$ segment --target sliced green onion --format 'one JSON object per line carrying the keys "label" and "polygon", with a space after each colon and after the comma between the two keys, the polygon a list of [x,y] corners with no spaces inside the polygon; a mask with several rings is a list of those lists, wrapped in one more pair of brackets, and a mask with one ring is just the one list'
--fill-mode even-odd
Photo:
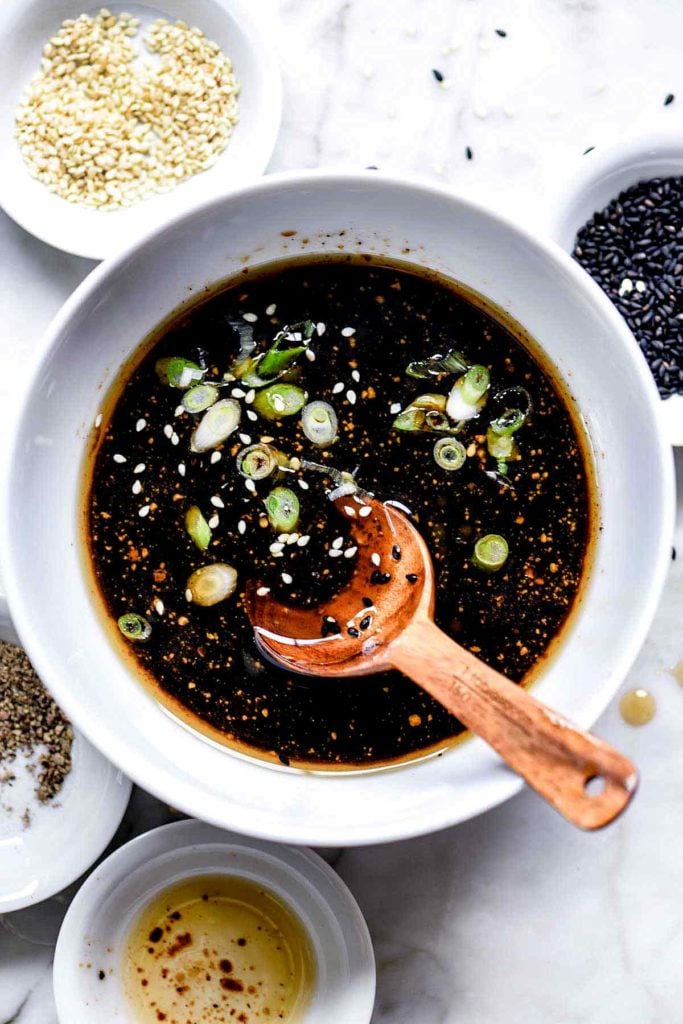
{"label": "sliced green onion", "polygon": [[479,539],[475,544],[472,561],[477,568],[489,572],[495,572],[501,569],[507,560],[509,552],[508,544],[504,537],[492,533]]}
{"label": "sliced green onion", "polygon": [[269,420],[274,420],[296,414],[302,409],[306,401],[306,393],[300,388],[291,384],[281,383],[272,385],[257,393],[253,403],[253,409],[260,415]]}
{"label": "sliced green onion", "polygon": [[187,412],[194,413],[198,413],[204,411],[216,403],[219,396],[218,388],[211,384],[196,384],[184,393],[181,403]]}
{"label": "sliced green onion", "polygon": [[454,438],[442,438],[436,441],[433,451],[434,459],[440,467],[446,470],[451,471],[460,469],[463,465],[466,459],[466,450],[464,445],[458,440]]}
{"label": "sliced green onion", "polygon": [[526,415],[521,409],[515,408],[507,408],[500,416],[491,421],[490,428],[492,431],[501,436],[509,436],[516,432],[521,428],[525,421]]}
{"label": "sliced green onion", "polygon": [[447,414],[453,421],[465,421],[476,417],[481,411],[486,401],[490,380],[488,368],[480,365],[474,365],[461,377],[456,381],[448,397],[447,404]]}
{"label": "sliced green onion", "polygon": [[279,533],[289,533],[295,530],[299,520],[300,507],[299,500],[295,492],[285,487],[276,487],[270,493],[264,502],[270,525]]}
{"label": "sliced green onion", "polygon": [[193,541],[200,550],[204,550],[209,546],[212,536],[212,532],[200,509],[196,506],[191,506],[187,511],[185,515],[185,526],[188,534]]}
{"label": "sliced green onion", "polygon": [[[308,340],[313,336],[315,325],[310,321],[305,321],[285,327],[277,333],[268,350],[259,356],[244,358],[248,354],[241,351],[237,361],[231,368],[232,374],[249,386],[260,387],[272,383],[290,369],[306,348]],[[289,343],[289,347],[283,348],[284,343]]]}
{"label": "sliced green onion", "polygon": [[233,567],[225,563],[214,563],[201,567],[192,573],[188,580],[186,589],[190,600],[199,605],[205,607],[212,606],[230,597],[236,590],[238,575]]}
{"label": "sliced green onion", "polygon": [[127,613],[120,616],[118,620],[118,628],[124,637],[134,643],[144,643],[149,639],[152,633],[152,628],[147,619],[136,613]]}
{"label": "sliced green onion", "polygon": [[410,407],[400,412],[393,422],[392,427],[396,430],[408,432],[417,432],[423,430],[425,421],[425,414],[423,410]]}
{"label": "sliced green onion", "polygon": [[155,367],[156,372],[162,383],[175,388],[184,389],[188,388],[194,383],[202,380],[205,372],[198,364],[182,357],[168,357],[157,360]]}
{"label": "sliced green onion", "polygon": [[195,452],[204,452],[216,447],[226,440],[229,435],[238,427],[241,416],[241,407],[235,399],[223,399],[215,404],[205,412],[194,431],[191,438],[191,450]]}
{"label": "sliced green onion", "polygon": [[447,396],[439,394],[427,393],[419,396],[410,403],[410,408],[438,411],[445,412],[447,403]]}
{"label": "sliced green onion", "polygon": [[338,418],[334,409],[329,403],[317,400],[307,404],[302,411],[302,428],[306,437],[315,445],[324,446],[334,443],[337,439]]}
{"label": "sliced green onion", "polygon": [[260,480],[266,478],[275,472],[287,461],[284,455],[267,444],[257,443],[243,449],[237,456],[237,467],[242,476],[255,480]]}
{"label": "sliced green onion", "polygon": [[463,355],[452,348],[446,355],[436,354],[424,360],[410,362],[405,371],[408,376],[421,379],[437,376],[443,373],[463,372],[467,370],[468,364]]}
{"label": "sliced green onion", "polygon": [[487,431],[487,445],[488,453],[494,458],[507,460],[520,458],[515,439],[512,435],[498,434],[491,425]]}

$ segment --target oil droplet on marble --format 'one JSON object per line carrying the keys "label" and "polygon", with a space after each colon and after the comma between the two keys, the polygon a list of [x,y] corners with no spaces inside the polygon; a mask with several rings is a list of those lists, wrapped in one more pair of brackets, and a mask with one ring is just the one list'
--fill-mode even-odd
{"label": "oil droplet on marble", "polygon": [[629,725],[638,726],[646,724],[652,720],[656,711],[656,701],[654,696],[646,690],[641,688],[636,688],[625,692],[620,699],[619,708],[622,717]]}

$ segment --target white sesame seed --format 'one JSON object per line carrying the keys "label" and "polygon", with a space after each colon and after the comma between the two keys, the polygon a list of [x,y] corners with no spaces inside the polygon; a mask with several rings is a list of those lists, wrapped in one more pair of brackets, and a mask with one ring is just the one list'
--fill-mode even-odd
{"label": "white sesame seed", "polygon": [[246,412],[247,417],[252,421],[257,421],[258,417],[257,414],[250,409],[249,408]]}
{"label": "white sesame seed", "polygon": [[390,409],[390,414],[396,414],[400,412],[402,407],[400,403],[396,402],[391,404]]}
{"label": "white sesame seed", "polygon": [[178,473],[183,477],[184,477],[186,472],[186,468],[185,464],[181,462],[180,464],[179,462],[177,469],[178,469]]}
{"label": "white sesame seed", "polygon": [[171,438],[174,432],[173,426],[169,424],[166,424],[163,429],[164,435],[169,439]]}
{"label": "white sesame seed", "polygon": [[210,462],[211,464],[215,464],[219,462],[222,458],[222,452],[217,450],[216,450],[211,453]]}
{"label": "white sesame seed", "polygon": [[274,437],[273,437],[269,435],[264,435],[260,437],[260,442],[264,444],[268,444],[274,441]]}
{"label": "white sesame seed", "polygon": [[333,558],[340,557],[342,556],[343,552],[339,549],[332,549],[328,551],[329,556]]}
{"label": "white sesame seed", "polygon": [[352,378],[355,382],[360,382],[360,374],[358,370],[354,369],[351,374]]}
{"label": "white sesame seed", "polygon": [[646,284],[641,280],[637,280],[635,284],[636,291],[641,292],[639,293],[645,292],[646,288]]}
{"label": "white sesame seed", "polygon": [[246,394],[242,388],[236,387],[231,389],[231,395],[236,398],[244,398]]}
{"label": "white sesame seed", "polygon": [[126,457],[116,452],[113,456],[113,461],[119,464],[127,463]]}
{"label": "white sesame seed", "polygon": [[276,559],[284,557],[282,552],[277,552],[273,554],[273,558]]}
{"label": "white sesame seed", "polygon": [[309,485],[306,481],[302,479],[298,479],[298,485],[301,489],[305,491],[309,489]]}
{"label": "white sesame seed", "polygon": [[133,483],[132,488],[132,494],[136,495],[142,492],[142,482],[138,479]]}
{"label": "white sesame seed", "polygon": [[192,602],[192,590],[188,587],[185,591],[185,597],[188,602]]}
{"label": "white sesame seed", "polygon": [[256,590],[257,595],[262,597],[270,593],[270,588],[265,586],[261,586]]}
{"label": "white sesame seed", "polygon": [[364,518],[370,515],[372,511],[372,507],[367,505],[362,507],[359,511],[359,516]]}
{"label": "white sesame seed", "polygon": [[269,549],[272,554],[276,554],[281,552],[284,548],[284,543],[277,541],[279,542],[274,542],[270,545]]}
{"label": "white sesame seed", "polygon": [[344,538],[342,536],[338,536],[332,543],[332,548],[337,549],[341,548],[344,542]]}
{"label": "white sesame seed", "polygon": [[173,431],[170,438],[172,444],[177,446],[179,443],[179,435],[174,431]]}
{"label": "white sesame seed", "polygon": [[337,394],[344,390],[344,382],[336,382],[332,389],[332,394]]}
{"label": "white sesame seed", "polygon": [[623,279],[619,288],[619,295],[622,296],[629,293],[633,291],[633,282],[627,277]]}
{"label": "white sesame seed", "polygon": [[156,612],[160,616],[164,614],[165,608],[164,604],[162,600],[157,597],[154,601],[154,607]]}
{"label": "white sesame seed", "polygon": [[258,319],[257,314],[252,313],[248,312],[248,313],[243,314],[243,320],[249,323],[255,323]]}
{"label": "white sesame seed", "polygon": [[272,405],[276,411],[284,411],[285,407],[285,403],[281,396],[275,393],[272,397]]}
{"label": "white sesame seed", "polygon": [[251,445],[251,437],[243,432],[238,435],[241,442],[246,445]]}
{"label": "white sesame seed", "polygon": [[371,560],[373,565],[378,566],[380,565],[381,561],[380,557],[378,553],[374,552],[371,556]]}
{"label": "white sesame seed", "polygon": [[244,399],[246,404],[250,404],[254,402],[255,396],[255,389],[251,388],[246,394]]}
{"label": "white sesame seed", "polygon": [[344,506],[344,512],[350,517],[355,517],[355,510],[352,506],[348,505]]}
{"label": "white sesame seed", "polygon": [[341,335],[344,337],[351,337],[355,333],[356,327],[344,327],[341,331]]}
{"label": "white sesame seed", "polygon": [[245,534],[247,527],[246,522],[242,519],[238,521],[237,528],[238,532],[241,536]]}
{"label": "white sesame seed", "polygon": [[214,513],[208,521],[208,525],[212,530],[217,528],[219,524],[220,520],[218,513]]}
{"label": "white sesame seed", "polygon": [[94,422],[94,426],[96,429],[100,427],[101,423],[102,423],[103,417],[102,413],[98,413],[96,417]]}
{"label": "white sesame seed", "polygon": [[297,546],[301,547],[305,547],[309,543],[310,539],[310,535],[303,535],[298,538],[297,542]]}
{"label": "white sesame seed", "polygon": [[346,397],[350,404],[353,405],[356,403],[356,399],[357,397],[355,392],[352,388],[346,391]]}
{"label": "white sesame seed", "polygon": [[296,544],[299,536],[297,533],[293,533],[288,536],[286,543],[289,546]]}
{"label": "white sesame seed", "polygon": [[225,504],[220,496],[215,495],[210,498],[211,505],[217,508],[224,508]]}
{"label": "white sesame seed", "polygon": [[266,307],[265,312],[266,316],[271,316],[276,312],[276,308],[277,308],[275,303],[272,303]]}
{"label": "white sesame seed", "polygon": [[176,407],[174,411],[174,416],[177,417],[184,415],[186,411],[183,405],[181,404]]}
{"label": "white sesame seed", "polygon": [[293,578],[289,573],[283,572],[281,574],[281,578],[284,583],[288,585],[292,584]]}
{"label": "white sesame seed", "polygon": [[352,546],[344,551],[344,557],[348,559],[354,556],[358,549],[357,546]]}
{"label": "white sesame seed", "polygon": [[316,357],[315,352],[309,348],[308,347],[305,351],[305,355],[308,361],[312,361],[311,362],[315,361]]}
{"label": "white sesame seed", "polygon": [[146,517],[150,511],[150,505],[143,505],[138,511],[138,515],[142,518]]}
{"label": "white sesame seed", "polygon": [[245,479],[245,486],[251,493],[255,493],[256,487],[253,480],[249,479]]}
{"label": "white sesame seed", "polygon": [[283,532],[278,535],[277,540],[282,543],[286,543],[290,534],[285,532]]}
{"label": "white sesame seed", "polygon": [[325,323],[319,321],[316,325],[316,331],[319,337],[325,333],[326,327]]}
{"label": "white sesame seed", "polygon": [[144,472],[147,466],[143,463],[138,463],[134,468],[133,473],[136,474],[140,474]]}
{"label": "white sesame seed", "polygon": [[143,418],[139,418],[136,423],[136,432],[140,432],[145,429],[146,425],[146,420]]}

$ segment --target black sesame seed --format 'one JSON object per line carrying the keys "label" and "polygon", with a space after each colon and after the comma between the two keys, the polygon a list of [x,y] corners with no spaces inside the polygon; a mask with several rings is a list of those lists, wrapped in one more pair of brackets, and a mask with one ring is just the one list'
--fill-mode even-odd
{"label": "black sesame seed", "polygon": [[360,621],[359,626],[361,631],[364,631],[368,629],[372,620],[372,616],[366,616]]}
{"label": "black sesame seed", "polygon": [[[590,219],[578,233],[573,253],[574,257],[604,290],[627,322],[648,361],[662,399],[683,391],[683,300],[680,277],[683,270],[683,177],[646,180],[626,190]],[[627,279],[630,284],[621,292]]]}
{"label": "black sesame seed", "polygon": [[675,96],[673,93],[668,93],[664,101],[664,106],[668,106],[674,102]]}
{"label": "black sesame seed", "polygon": [[370,578],[370,582],[374,584],[384,585],[388,583],[391,579],[391,574],[385,573],[378,569],[375,569],[372,573]]}
{"label": "black sesame seed", "polygon": [[496,28],[495,32],[498,36],[502,38],[506,38],[507,36],[507,31],[500,29]]}
{"label": "black sesame seed", "polygon": [[399,561],[401,558],[401,549],[399,545],[394,545],[391,552],[393,560]]}
{"label": "black sesame seed", "polygon": [[278,758],[283,765],[288,766],[290,765],[290,759],[286,754],[282,752],[278,752]]}
{"label": "black sesame seed", "polygon": [[595,148],[594,146],[590,146],[583,151],[583,155],[586,155],[593,151]]}
{"label": "black sesame seed", "polygon": [[362,602],[364,606],[364,607],[368,608],[373,606],[374,602],[373,601],[370,597],[365,596],[362,598]]}
{"label": "black sesame seed", "polygon": [[473,151],[469,145],[465,149],[465,155],[467,160],[472,160],[473,158]]}
{"label": "black sesame seed", "polygon": [[350,636],[354,638],[359,638],[360,634],[359,630],[357,628],[353,627],[348,627],[347,631]]}
{"label": "black sesame seed", "polygon": [[414,584],[418,579],[418,575],[414,573],[408,573],[410,574],[406,574],[406,579],[409,583]]}
{"label": "black sesame seed", "polygon": [[673,561],[675,561],[677,556],[676,553],[676,549],[674,546],[672,549],[672,553],[671,557]]}
{"label": "black sesame seed", "polygon": [[325,616],[322,621],[320,632],[322,637],[326,637],[332,635],[337,635],[342,631],[338,621],[331,616]]}
{"label": "black sesame seed", "polygon": [[440,83],[444,81],[444,75],[440,70],[436,69],[432,69],[432,73],[436,81]]}

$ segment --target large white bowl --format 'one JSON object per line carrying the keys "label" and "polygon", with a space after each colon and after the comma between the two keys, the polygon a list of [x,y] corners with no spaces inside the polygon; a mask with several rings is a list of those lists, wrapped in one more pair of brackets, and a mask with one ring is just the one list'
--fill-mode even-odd
{"label": "large white bowl", "polygon": [[[21,226],[49,244],[78,255],[99,259],[114,255],[136,239],[200,201],[225,192],[227,188],[247,182],[263,172],[272,153],[281,119],[281,82],[278,61],[270,41],[271,27],[246,0],[138,0],[89,5],[79,0],[2,0],[0,7],[0,40],[3,50],[0,74],[0,205]],[[116,210],[96,210],[70,203],[51,192],[29,174],[14,136],[16,106],[27,84],[39,69],[43,46],[67,18],[75,18],[84,11],[93,15],[104,5],[117,16],[126,10],[142,21],[135,43],[142,52],[141,38],[151,22],[160,17],[185,20],[197,26],[231,58],[240,88],[240,119],[227,146],[212,168],[183,182],[167,193],[159,194],[127,208]]]}
{"label": "large white bowl", "polygon": [[140,684],[111,643],[91,599],[81,559],[78,520],[80,476],[85,443],[102,394],[141,339],[188,295],[245,267],[300,253],[352,251],[388,254],[434,268],[486,295],[522,323],[545,349],[577,401],[594,454],[602,519],[593,572],[565,640],[540,677],[535,694],[584,727],[593,723],[628,670],[652,620],[669,561],[674,509],[672,455],[657,429],[658,395],[643,357],[616,310],[589,277],[554,244],[538,240],[505,219],[440,189],[380,176],[324,173],[279,175],[198,207],[95,270],[63,307],[46,334],[16,429],[5,503],[0,516],[2,569],[14,622],[40,674],[76,725],[113,761],[149,791],[196,817],[253,835],[298,843],[337,845],[383,841],[429,832],[471,817],[513,795],[522,784],[480,740],[472,740],[434,758],[388,770],[324,774],[273,767],[214,746],[171,716]]}

